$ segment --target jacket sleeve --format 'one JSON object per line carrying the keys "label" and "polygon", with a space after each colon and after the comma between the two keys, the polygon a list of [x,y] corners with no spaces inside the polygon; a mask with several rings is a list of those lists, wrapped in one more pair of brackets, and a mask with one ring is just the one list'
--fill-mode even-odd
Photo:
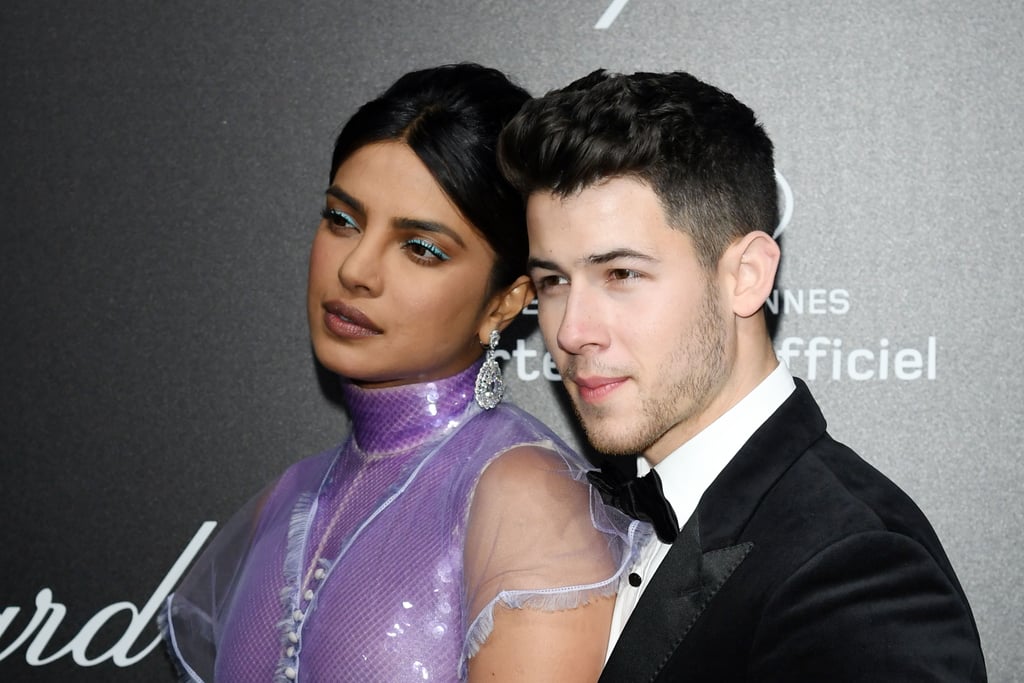
{"label": "jacket sleeve", "polygon": [[834,682],[925,681],[971,682],[987,680],[974,620],[958,586],[954,585],[925,548],[909,537],[883,530],[854,534],[828,546],[808,560],[770,595],[755,633],[750,662],[750,680],[787,682],[828,680]]}

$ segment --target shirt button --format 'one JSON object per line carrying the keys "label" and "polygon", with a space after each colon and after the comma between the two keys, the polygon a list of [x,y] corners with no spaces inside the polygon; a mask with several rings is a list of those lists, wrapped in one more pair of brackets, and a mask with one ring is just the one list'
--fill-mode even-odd
{"label": "shirt button", "polygon": [[293,618],[295,622],[301,622],[304,616],[303,612],[297,609],[293,611]]}
{"label": "shirt button", "polygon": [[284,672],[285,677],[290,680],[294,680],[297,674],[295,669],[291,667],[287,667]]}
{"label": "shirt button", "polygon": [[314,593],[311,589],[307,589],[307,590],[303,596],[306,601],[310,601],[314,598]]}
{"label": "shirt button", "polygon": [[286,655],[289,659],[290,658],[294,657],[295,653],[295,649],[294,646],[289,646],[286,651]]}
{"label": "shirt button", "polygon": [[298,634],[294,632],[289,632],[287,637],[288,637],[289,642],[294,643],[292,644],[297,644],[299,640]]}
{"label": "shirt button", "polygon": [[323,568],[317,568],[314,573],[314,578],[318,581],[323,580],[326,574]]}
{"label": "shirt button", "polygon": [[628,577],[628,581],[631,586],[635,587],[639,587],[642,583],[642,579],[640,575],[634,572],[631,572]]}

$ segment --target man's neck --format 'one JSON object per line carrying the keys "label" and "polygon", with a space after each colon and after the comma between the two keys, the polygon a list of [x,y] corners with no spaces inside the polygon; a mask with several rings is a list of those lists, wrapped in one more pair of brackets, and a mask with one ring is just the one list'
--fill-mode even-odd
{"label": "man's neck", "polygon": [[653,467],[724,415],[741,401],[765,380],[780,364],[773,352],[754,363],[737,364],[734,370],[708,404],[691,418],[681,421],[668,430],[643,454],[648,463]]}

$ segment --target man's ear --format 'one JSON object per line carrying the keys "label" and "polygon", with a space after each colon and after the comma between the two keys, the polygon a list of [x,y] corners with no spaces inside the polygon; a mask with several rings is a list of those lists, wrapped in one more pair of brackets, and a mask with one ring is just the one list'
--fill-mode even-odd
{"label": "man's ear", "polygon": [[478,333],[478,338],[485,347],[492,330],[503,331],[535,297],[535,290],[531,281],[526,275],[522,275],[507,287],[494,294],[488,304],[487,314],[484,318]]}
{"label": "man's ear", "polygon": [[732,311],[738,316],[744,318],[750,317],[760,311],[771,292],[780,260],[780,249],[776,241],[767,233],[760,231],[755,231],[745,235],[731,245],[723,256],[722,263],[731,279]]}

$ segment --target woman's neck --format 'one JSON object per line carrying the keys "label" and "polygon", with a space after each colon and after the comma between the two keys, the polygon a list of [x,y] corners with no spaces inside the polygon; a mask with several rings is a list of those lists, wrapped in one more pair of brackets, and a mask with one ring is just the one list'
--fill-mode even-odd
{"label": "woman's neck", "polygon": [[367,455],[374,456],[403,452],[436,438],[461,422],[463,416],[474,398],[474,383],[481,361],[477,361],[459,374],[440,379],[419,383],[384,388],[366,389],[347,381],[342,383],[342,390],[351,420],[356,445]]}

